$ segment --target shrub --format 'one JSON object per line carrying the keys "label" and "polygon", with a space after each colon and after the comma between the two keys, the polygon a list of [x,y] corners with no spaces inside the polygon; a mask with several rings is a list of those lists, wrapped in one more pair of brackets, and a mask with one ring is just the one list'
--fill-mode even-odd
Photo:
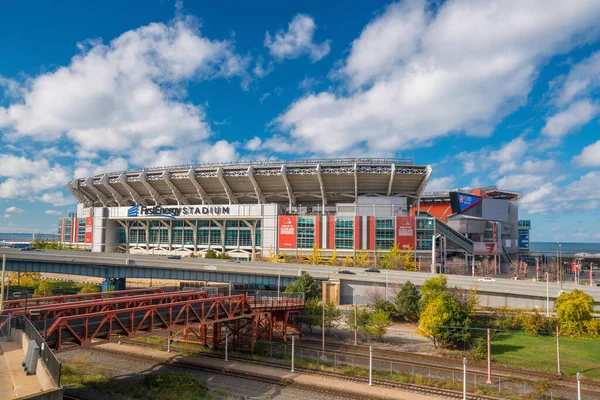
{"label": "shrub", "polygon": [[209,248],[206,252],[204,256],[204,258],[209,259],[217,259],[218,257],[218,256],[215,250]]}
{"label": "shrub", "polygon": [[52,289],[52,285],[49,281],[45,280],[41,280],[35,290],[34,289],[33,297],[46,297],[53,296]]}
{"label": "shrub", "polygon": [[79,292],[80,294],[89,293],[95,293],[100,292],[100,287],[97,285],[93,283],[85,283]]}
{"label": "shrub", "polygon": [[593,297],[575,288],[571,293],[563,293],[556,299],[555,304],[557,311],[557,316],[560,326],[562,334],[571,337],[580,337],[588,335],[587,327],[592,319],[592,313],[594,302]]}

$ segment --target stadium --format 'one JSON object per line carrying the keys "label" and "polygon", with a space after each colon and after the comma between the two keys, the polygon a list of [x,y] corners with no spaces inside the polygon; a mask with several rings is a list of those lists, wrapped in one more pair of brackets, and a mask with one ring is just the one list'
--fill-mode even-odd
{"label": "stadium", "polygon": [[384,252],[395,246],[413,251],[421,269],[443,269],[449,257],[460,257],[465,266],[472,265],[478,255],[492,255],[506,267],[517,253],[518,193],[500,191],[495,188],[431,194],[423,193],[433,170],[429,165],[414,165],[411,159],[358,159],[341,159],[244,162],[148,168],[96,175],[71,181],[65,186],[78,200],[77,210],[59,221],[59,241],[95,252],[125,252],[147,254],[205,255],[209,249],[241,260],[254,260],[256,256],[309,254],[316,246],[326,258],[334,252],[342,257],[360,252]]}

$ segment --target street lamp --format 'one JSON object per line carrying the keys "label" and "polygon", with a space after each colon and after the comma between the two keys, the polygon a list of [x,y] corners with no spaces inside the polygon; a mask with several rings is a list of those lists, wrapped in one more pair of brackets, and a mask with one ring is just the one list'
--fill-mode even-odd
{"label": "street lamp", "polygon": [[546,289],[547,295],[546,308],[546,317],[549,317],[549,276],[548,272],[545,272],[546,277],[547,291]]}
{"label": "street lamp", "polygon": [[442,236],[440,235],[442,234],[434,234],[432,237],[432,257],[431,272],[435,274],[436,272],[436,239]]}
{"label": "street lamp", "polygon": [[388,270],[385,270],[385,300],[387,303],[388,299]]}

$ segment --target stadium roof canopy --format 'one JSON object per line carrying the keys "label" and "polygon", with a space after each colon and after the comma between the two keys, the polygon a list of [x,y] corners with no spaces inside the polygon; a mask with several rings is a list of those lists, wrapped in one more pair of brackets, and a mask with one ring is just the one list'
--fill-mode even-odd
{"label": "stadium roof canopy", "polygon": [[514,191],[500,190],[497,186],[493,185],[493,186],[478,188],[464,188],[454,189],[450,191],[431,192],[425,193],[421,196],[421,201],[427,203],[446,202],[450,202],[450,192],[457,192],[476,195],[477,196],[481,196],[483,192],[487,198],[496,199],[501,199],[512,200],[519,199],[523,196],[521,192]]}
{"label": "stadium roof canopy", "polygon": [[380,196],[408,196],[410,205],[422,194],[431,173],[431,166],[417,166],[409,159],[381,159],[358,158],[354,159],[338,159],[246,162],[160,167],[109,173],[72,180],[65,186],[79,201],[87,206],[103,207],[112,206],[126,206],[134,204],[153,205],[280,203],[291,206],[316,204],[331,205],[352,202],[359,196],[367,195]]}

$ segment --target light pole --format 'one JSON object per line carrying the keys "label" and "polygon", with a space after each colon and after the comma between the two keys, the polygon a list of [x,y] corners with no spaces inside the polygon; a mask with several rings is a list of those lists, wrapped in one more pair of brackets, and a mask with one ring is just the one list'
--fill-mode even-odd
{"label": "light pole", "polygon": [[225,361],[228,361],[228,329],[229,328],[225,327],[225,337],[226,335],[225,342]]}
{"label": "light pole", "polygon": [[282,270],[280,268],[278,271],[278,275],[277,292],[277,296],[279,299],[280,295],[280,284],[281,274]]}
{"label": "light pole", "polygon": [[549,275],[547,271],[546,273],[545,271],[547,288],[546,292],[547,296],[546,303],[546,317],[549,317]]}
{"label": "light pole", "polygon": [[372,386],[372,365],[373,351],[373,347],[374,346],[370,345],[369,352],[369,381],[368,385],[371,386]]}
{"label": "light pole", "polygon": [[28,293],[26,292],[16,292],[12,295],[17,298],[21,298],[23,296],[25,297],[24,310],[24,314],[26,319],[27,317],[27,305]]}
{"label": "light pole", "polygon": [[385,300],[387,303],[388,299],[388,270],[385,270]]}
{"label": "light pole", "polygon": [[322,301],[322,327],[321,325],[322,331],[322,355],[321,359],[324,360],[326,360],[325,351],[325,303],[326,302]]}
{"label": "light pole", "polygon": [[539,260],[536,256],[535,261],[536,259],[536,282],[540,281],[539,280]]}
{"label": "light pole", "polygon": [[581,376],[579,372],[578,371],[576,375],[577,383],[577,390],[578,394],[577,396],[578,400],[581,400]]}
{"label": "light pole", "polygon": [[292,347],[291,364],[291,372],[295,372],[294,368],[295,350],[295,334],[292,334]]}
{"label": "light pole", "polygon": [[467,399],[466,395],[467,381],[467,359],[465,356],[463,359],[463,400],[465,400]]}

